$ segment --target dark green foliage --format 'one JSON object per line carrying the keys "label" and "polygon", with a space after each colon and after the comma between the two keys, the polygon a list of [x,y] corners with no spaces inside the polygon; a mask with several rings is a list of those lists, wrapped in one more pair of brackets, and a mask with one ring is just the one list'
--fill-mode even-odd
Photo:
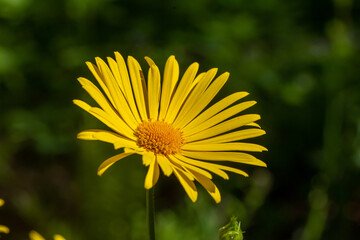
{"label": "dark green foliage", "polygon": [[360,2],[352,0],[317,1],[307,0],[284,1],[268,0],[247,1],[229,0],[136,1],[58,0],[0,0],[0,197],[6,199],[6,205],[0,209],[0,223],[9,226],[12,232],[8,239],[24,240],[32,228],[50,238],[53,233],[60,233],[69,239],[146,239],[145,192],[143,185],[145,170],[139,157],[130,157],[120,161],[100,178],[96,174],[96,169],[103,160],[117,153],[108,143],[76,141],[76,133],[87,128],[105,128],[101,124],[72,104],[72,99],[79,98],[92,102],[75,79],[81,76],[94,80],[84,62],[93,60],[95,56],[112,56],[115,50],[138,59],[147,73],[146,63],[141,59],[146,55],[154,59],[161,71],[168,56],[174,53],[180,64],[182,74],[188,65],[195,61],[199,61],[201,72],[219,66],[219,73],[229,71],[232,75],[217,99],[237,91],[247,91],[252,94],[246,100],[257,100],[259,104],[246,111],[261,114],[260,124],[268,134],[253,141],[267,147],[269,152],[255,155],[269,164],[267,170],[243,166],[251,174],[248,179],[231,173],[229,182],[213,177],[222,194],[222,202],[218,205],[201,189],[197,204],[191,203],[175,178],[162,177],[156,187],[157,230],[158,240],[217,239],[217,230],[233,215],[238,216],[246,233],[246,239],[356,239],[360,232],[360,45]]}

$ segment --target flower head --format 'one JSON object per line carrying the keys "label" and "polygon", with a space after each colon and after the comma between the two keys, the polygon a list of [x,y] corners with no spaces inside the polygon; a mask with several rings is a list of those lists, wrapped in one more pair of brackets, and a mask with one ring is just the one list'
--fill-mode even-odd
{"label": "flower head", "polygon": [[142,155],[143,164],[149,167],[145,180],[145,188],[150,189],[156,184],[161,170],[166,176],[175,175],[192,201],[196,201],[198,193],[194,181],[198,181],[218,203],[221,199],[219,190],[212,181],[212,173],[228,179],[227,171],[247,176],[245,172],[237,168],[224,165],[217,162],[230,162],[262,166],[267,165],[253,156],[242,151],[259,152],[267,149],[259,145],[238,141],[259,136],[266,133],[254,122],[260,119],[260,115],[254,114],[237,115],[242,111],[254,105],[255,101],[236,102],[249,94],[245,92],[237,92],[206,108],[228,79],[229,73],[223,73],[214,80],[217,70],[213,68],[206,72],[198,74],[199,63],[192,63],[185,72],[179,82],[179,66],[174,56],[170,56],[166,63],[162,80],[158,68],[152,59],[144,57],[149,66],[147,82],[139,63],[132,57],[128,57],[126,64],[121,54],[115,51],[115,60],[109,57],[107,64],[101,58],[96,58],[96,65],[87,61],[87,65],[99,84],[101,90],[90,81],[84,78],[77,79],[81,85],[97,103],[101,107],[93,107],[79,99],[73,102],[109,127],[112,131],[100,130],[87,130],[79,133],[77,138],[87,140],[98,140],[111,143],[117,149],[123,148],[124,152],[107,159],[98,167],[98,175],[102,175],[109,167],[122,158],[134,154]]}

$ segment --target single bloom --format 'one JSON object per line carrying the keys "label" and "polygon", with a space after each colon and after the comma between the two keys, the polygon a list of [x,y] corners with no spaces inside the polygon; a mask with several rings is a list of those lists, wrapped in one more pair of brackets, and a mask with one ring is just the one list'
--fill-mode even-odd
{"label": "single bloom", "polygon": [[[8,234],[10,231],[10,230],[7,226],[3,225],[0,224],[0,233]],[[4,205],[5,203],[5,201],[4,200],[0,198],[0,207]],[[1,239],[1,235],[0,237]]]}
{"label": "single bloom", "polygon": [[[33,230],[31,232],[30,230],[29,236],[30,240],[45,240],[45,238],[37,232]],[[67,240],[64,237],[58,234],[55,234],[53,238],[55,240]]]}
{"label": "single bloom", "polygon": [[133,154],[138,154],[142,156],[143,164],[148,167],[144,185],[146,189],[152,188],[159,178],[160,168],[166,177],[174,174],[181,184],[192,201],[196,202],[198,194],[194,181],[198,181],[209,193],[218,204],[221,200],[220,192],[212,180],[212,174],[218,175],[225,179],[229,178],[226,171],[248,176],[248,174],[236,167],[224,165],[223,162],[228,162],[261,166],[267,166],[264,162],[245,152],[257,152],[266,151],[264,147],[252,143],[238,142],[243,140],[263,135],[265,131],[255,122],[261,118],[258,114],[250,114],[238,115],[244,110],[254,105],[255,101],[237,102],[249,94],[245,92],[238,92],[226,97],[206,108],[226,82],[230,74],[226,72],[215,78],[217,72],[216,68],[198,74],[199,64],[195,62],[189,66],[179,80],[179,65],[174,56],[170,56],[166,62],[162,79],[158,68],[152,59],[145,57],[149,67],[146,80],[140,65],[133,57],[129,56],[126,64],[121,54],[115,51],[115,59],[108,57],[106,63],[100,58],[95,58],[97,64],[86,63],[99,85],[101,90],[87,79],[81,77],[77,80],[100,107],[94,107],[80,100],[74,100],[75,104],[95,117],[109,127],[112,131],[102,130],[86,130],[79,133],[77,137],[84,140],[99,140],[113,144],[115,149],[121,149],[125,151],[108,159],[98,167],[98,175],[102,175],[108,168],[121,159]]}

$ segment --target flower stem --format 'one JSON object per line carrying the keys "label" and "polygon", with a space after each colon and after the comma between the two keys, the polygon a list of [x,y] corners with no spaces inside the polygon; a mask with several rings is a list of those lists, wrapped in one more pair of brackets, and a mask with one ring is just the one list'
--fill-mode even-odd
{"label": "flower stem", "polygon": [[146,211],[147,219],[148,230],[149,236],[149,240],[155,240],[155,226],[154,228],[155,222],[154,215],[155,210],[154,205],[154,186],[153,188],[146,190],[146,207],[147,213]]}

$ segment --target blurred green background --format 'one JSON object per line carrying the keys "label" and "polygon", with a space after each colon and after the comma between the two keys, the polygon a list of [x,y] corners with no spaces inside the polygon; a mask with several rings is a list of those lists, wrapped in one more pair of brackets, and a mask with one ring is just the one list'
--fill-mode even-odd
{"label": "blurred green background", "polygon": [[175,1],[155,0],[125,1],[103,0],[0,0],[0,196],[7,202],[0,210],[0,223],[10,227],[11,233],[2,239],[26,240],[29,231],[34,228],[50,240],[55,232],[64,235],[68,240],[127,239],[146,239],[144,176],[146,172],[139,157],[128,158],[119,162],[100,178],[96,174],[97,167],[102,161],[116,153],[110,144],[76,140],[77,132],[89,128],[105,128],[102,124],[72,104],[72,99],[79,98],[93,103],[75,79],[81,76],[94,80],[84,62],[93,61],[95,56],[113,56],[113,51],[120,51],[124,56],[132,55],[147,69],[143,56],[151,56],[162,71],[167,57],[173,53],[178,59],[182,73],[194,61],[199,62],[202,72],[216,66],[220,72],[230,71],[231,76],[218,98],[243,90],[252,93],[246,99],[257,100],[258,104],[247,111],[261,114],[260,123],[268,135],[252,140],[269,148],[269,152],[255,155],[268,164],[268,168],[243,167],[250,173],[249,179],[231,173],[229,182],[215,176],[215,181],[222,194],[222,201],[218,206],[200,186],[198,203],[192,203],[174,177],[162,177],[156,186],[157,234],[159,240],[189,240],[217,239],[217,229],[226,224],[233,214],[241,220],[246,239],[303,239],[357,239],[360,232],[360,0],[296,0],[292,1],[278,0],[189,0]]}

